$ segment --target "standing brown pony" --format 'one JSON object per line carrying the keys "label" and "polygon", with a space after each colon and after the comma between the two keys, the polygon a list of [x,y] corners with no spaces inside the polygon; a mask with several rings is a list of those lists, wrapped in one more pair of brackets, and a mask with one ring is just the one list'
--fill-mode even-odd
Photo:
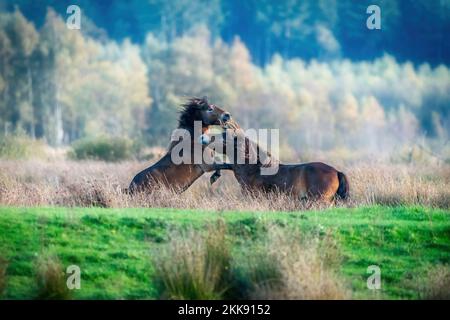
{"label": "standing brown pony", "polygon": [[[234,154],[231,165],[235,176],[244,191],[282,192],[292,195],[301,200],[309,200],[331,202],[336,199],[347,199],[349,195],[349,186],[347,178],[345,174],[326,164],[320,162],[316,162],[300,164],[282,164],[272,157],[270,153],[261,149],[259,145],[245,136],[241,130],[228,130],[223,135],[223,150],[226,150],[226,146],[232,144],[234,149]],[[261,169],[271,165],[278,165],[278,171],[272,175],[261,175]],[[211,184],[216,180],[215,173],[211,178]],[[240,155],[244,158],[237,162]],[[257,161],[249,161],[252,157]],[[259,156],[263,154],[263,159]]]}
{"label": "standing brown pony", "polygon": [[[133,179],[128,189],[131,194],[137,191],[146,191],[150,192],[158,186],[164,186],[178,192],[183,192],[196,180],[204,173],[217,170],[226,169],[231,170],[230,164],[214,164],[210,165],[203,163],[200,164],[188,163],[175,164],[172,160],[171,153],[173,149],[180,141],[172,141],[167,152],[158,162],[138,173]],[[194,141],[194,121],[201,121],[202,125],[202,132],[206,132],[209,126],[214,125],[223,125],[231,119],[230,114],[213,104],[209,104],[206,98],[191,98],[186,104],[182,105],[183,108],[180,115],[178,128],[186,130],[190,134],[191,140],[191,159],[194,159],[194,145],[201,142]],[[202,152],[206,146],[202,145]]]}

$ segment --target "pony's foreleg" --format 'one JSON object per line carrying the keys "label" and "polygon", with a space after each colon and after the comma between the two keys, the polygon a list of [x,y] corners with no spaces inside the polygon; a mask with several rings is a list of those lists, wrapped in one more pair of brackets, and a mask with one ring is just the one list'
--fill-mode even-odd
{"label": "pony's foreleg", "polygon": [[211,185],[217,181],[220,177],[221,175],[220,170],[231,170],[233,169],[231,164],[214,164],[210,165],[206,165],[202,166],[202,169],[206,172],[208,172],[215,171],[211,177],[210,178],[210,183]]}
{"label": "pony's foreleg", "polygon": [[211,185],[215,183],[220,177],[221,175],[220,170],[215,171],[211,176],[210,179],[210,183]]}

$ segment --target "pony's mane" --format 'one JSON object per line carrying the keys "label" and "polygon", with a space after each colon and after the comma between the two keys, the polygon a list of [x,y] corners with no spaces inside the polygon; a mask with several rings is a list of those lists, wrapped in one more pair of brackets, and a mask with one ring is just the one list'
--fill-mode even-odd
{"label": "pony's mane", "polygon": [[[256,146],[256,150],[252,149],[256,152],[257,156],[257,160],[260,165],[261,163],[261,167],[271,167],[271,166],[279,164],[279,160],[275,157],[268,151],[263,148],[256,142],[250,139],[246,138],[247,139],[248,139],[250,144],[252,144]],[[265,159],[260,159],[262,154]]]}
{"label": "pony's mane", "polygon": [[[181,105],[181,109],[179,112],[180,115],[178,121],[178,129],[185,129],[191,132],[194,128],[194,121],[201,121],[197,117],[197,111],[204,107],[209,105],[207,97],[200,98],[196,97],[190,97],[185,103]],[[180,142],[178,141],[172,141],[172,138],[167,149],[168,153],[176,145]]]}
{"label": "pony's mane", "polygon": [[[238,129],[239,130],[231,130],[235,137],[242,137],[245,139],[245,143],[243,145],[244,149],[243,152],[246,159],[250,159],[251,155],[249,154],[251,153],[256,156],[257,162],[262,167],[269,167],[273,165],[279,164],[279,160],[275,157],[268,151],[263,148],[256,142],[252,140],[244,134],[242,130]],[[260,153],[265,154],[265,159],[260,159]]]}
{"label": "pony's mane", "polygon": [[178,128],[189,129],[193,129],[194,125],[194,121],[201,121],[201,119],[196,118],[200,109],[209,105],[207,98],[205,97],[202,98],[192,97],[185,103],[181,105],[182,109],[180,111],[180,115],[178,121]]}

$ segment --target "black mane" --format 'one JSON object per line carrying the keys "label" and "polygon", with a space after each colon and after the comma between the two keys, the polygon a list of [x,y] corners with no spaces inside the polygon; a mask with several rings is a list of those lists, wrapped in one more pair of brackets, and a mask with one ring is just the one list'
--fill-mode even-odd
{"label": "black mane", "polygon": [[[207,98],[205,97],[202,98],[192,97],[186,103],[182,105],[182,109],[180,112],[178,123],[178,128],[181,128],[189,130],[194,128],[194,121],[203,121],[201,115],[200,111],[205,108],[209,105]],[[202,126],[204,125],[202,122]]]}

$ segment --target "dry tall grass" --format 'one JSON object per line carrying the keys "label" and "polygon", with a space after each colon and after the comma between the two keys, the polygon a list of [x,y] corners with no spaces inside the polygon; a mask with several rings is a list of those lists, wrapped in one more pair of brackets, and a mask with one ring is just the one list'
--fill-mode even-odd
{"label": "dry tall grass", "polygon": [[42,300],[66,300],[71,298],[71,293],[67,286],[64,271],[62,265],[57,257],[44,254],[44,255],[39,258],[36,264],[36,279],[38,292],[36,298]]}
{"label": "dry tall grass", "polygon": [[7,277],[6,273],[8,264],[6,260],[4,258],[0,257],[0,298],[2,297],[6,289],[7,279]]}
{"label": "dry tall grass", "polygon": [[221,299],[228,287],[228,277],[231,260],[230,248],[225,237],[226,235],[225,224],[219,221],[217,225],[211,226],[206,234],[201,234],[193,229],[186,232],[175,232],[171,235],[169,243],[157,252],[154,252],[152,256],[155,269],[154,279],[160,291],[161,298],[174,299]]}
{"label": "dry tall grass", "polygon": [[[273,227],[269,229],[269,239],[265,246],[266,256],[266,263],[268,262],[271,267],[265,266],[264,268],[273,271],[267,281],[255,282],[250,295],[251,298],[262,299],[285,299],[308,300],[341,300],[350,298],[350,292],[345,286],[343,282],[333,268],[336,257],[336,253],[329,243],[316,239],[303,239],[297,232],[282,230]],[[263,261],[256,261],[251,270],[260,270]],[[329,257],[333,257],[332,261]]]}
{"label": "dry tall grass", "polygon": [[153,254],[153,262],[155,269],[153,278],[159,290],[160,298],[177,299],[331,299],[347,299],[351,296],[337,273],[333,270],[334,266],[330,258],[335,255],[326,241],[316,239],[302,239],[298,232],[268,226],[269,235],[266,241],[250,241],[240,245],[243,250],[232,255],[231,244],[227,239],[225,226],[220,222],[205,232],[194,230],[173,233],[168,243]]}
{"label": "dry tall grass", "polygon": [[439,265],[431,268],[431,269],[423,280],[419,288],[420,294],[420,298],[428,300],[450,300],[450,265]]}
{"label": "dry tall grass", "polygon": [[[248,210],[252,211],[293,210],[310,208],[311,204],[296,201],[284,195],[274,195],[268,196],[256,195],[249,197],[241,194],[239,185],[231,172],[223,172],[222,177],[212,186],[208,185],[210,174],[206,174],[197,181],[185,192],[179,195],[163,188],[150,195],[142,194],[131,197],[121,191],[127,187],[133,176],[149,164],[140,162],[126,162],[115,164],[91,161],[67,161],[63,160],[47,161],[32,160],[26,161],[11,161],[1,160],[0,165],[0,205],[23,206],[93,206],[116,207],[166,207],[217,210]],[[388,205],[423,205],[450,209],[450,165],[432,166],[425,166],[390,164],[377,164],[361,163],[338,167],[349,176],[351,199],[343,205],[349,206],[379,204]]]}

